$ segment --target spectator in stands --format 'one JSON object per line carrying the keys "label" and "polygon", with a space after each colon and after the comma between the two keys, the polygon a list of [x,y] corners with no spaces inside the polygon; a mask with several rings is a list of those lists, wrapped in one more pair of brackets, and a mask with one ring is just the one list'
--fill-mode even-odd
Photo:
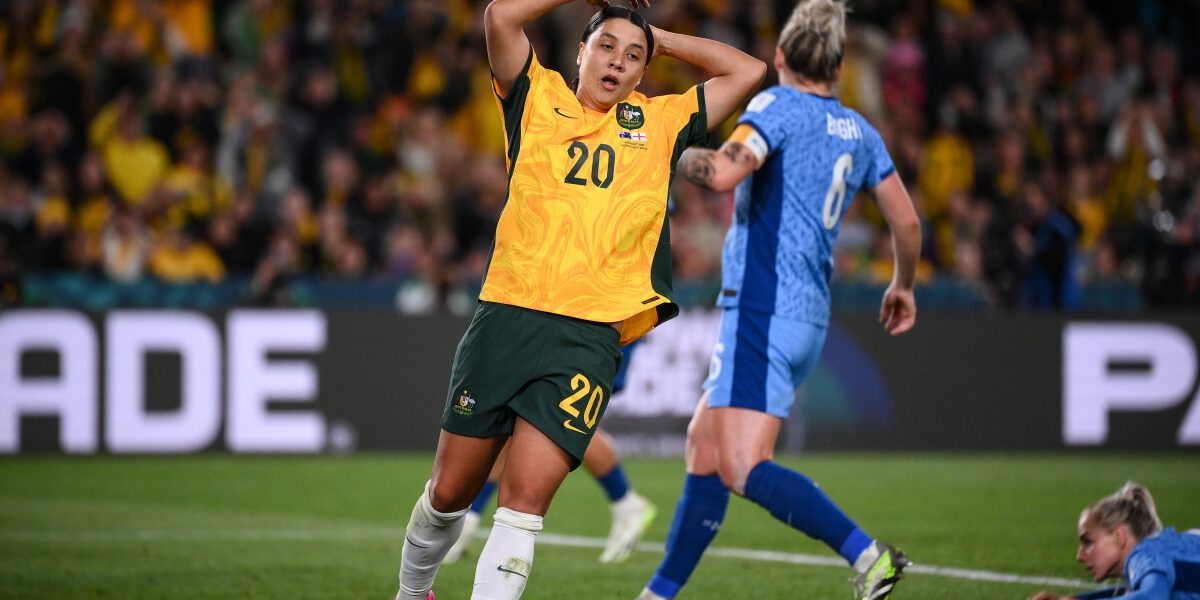
{"label": "spectator in stands", "polygon": [[219,257],[208,243],[199,239],[186,227],[172,227],[161,233],[161,238],[152,251],[148,264],[150,272],[163,281],[173,283],[191,283],[203,281],[216,284],[225,277],[225,269]]}
{"label": "spectator in stands", "polygon": [[106,198],[98,198],[84,195],[81,190],[74,190],[70,196],[72,208],[71,213],[71,235],[75,254],[72,265],[77,269],[94,273],[99,272],[102,255],[101,235],[110,218],[111,205]]}
{"label": "spectator in stands", "polygon": [[27,93],[19,83],[15,81],[4,64],[0,64],[0,143],[7,149],[19,143],[29,111]]}
{"label": "spectator in stands", "polygon": [[131,207],[142,203],[153,188],[161,181],[169,166],[169,155],[159,142],[144,134],[136,99],[132,94],[126,93],[119,96],[96,117],[91,126],[89,136],[91,142],[101,155],[107,175],[124,202]]}
{"label": "spectator in stands", "polygon": [[1014,230],[1014,239],[1022,264],[1021,301],[1023,307],[1034,309],[1075,309],[1079,303],[1079,286],[1076,261],[1076,247],[1079,234],[1079,224],[1070,214],[1054,206],[1041,185],[1032,182],[1025,184],[1023,193],[1024,215],[1021,224]]}
{"label": "spectator in stands", "polygon": [[277,228],[272,237],[266,253],[255,269],[251,284],[251,303],[257,306],[276,307],[290,307],[299,304],[291,284],[302,272],[302,261],[300,249],[293,231],[286,228]]}
{"label": "spectator in stands", "polygon": [[1077,248],[1085,256],[1090,254],[1107,225],[1107,216],[1103,202],[1092,186],[1092,174],[1085,164],[1078,163],[1068,172],[1066,186],[1066,208],[1079,225],[1080,229]]}
{"label": "spectator in stands", "polygon": [[23,150],[14,158],[13,165],[31,184],[42,180],[47,169],[59,165],[73,170],[77,165],[83,149],[75,142],[69,121],[60,112],[53,110],[47,110],[35,114],[28,125],[28,137]]}
{"label": "spectator in stands", "polygon": [[940,112],[938,128],[921,149],[920,169],[917,175],[925,214],[933,228],[930,234],[936,242],[934,248],[938,264],[948,267],[953,265],[955,226],[950,204],[954,196],[965,196],[974,186],[975,168],[973,147],[958,129],[958,113],[956,108],[947,101]]}
{"label": "spectator in stands", "polygon": [[103,232],[102,241],[103,256],[102,260],[103,272],[111,280],[123,283],[130,283],[138,281],[144,273],[151,249],[151,242],[148,235],[142,226],[139,216],[130,209],[119,209]]}
{"label": "spectator in stands", "polygon": [[235,197],[229,210],[218,213],[208,223],[208,237],[221,260],[231,273],[252,273],[260,257],[264,255],[270,237],[272,225],[264,214],[256,209],[255,203],[249,194],[242,192]]}
{"label": "spectator in stands", "polygon": [[5,254],[14,257],[18,265],[33,268],[39,267],[41,259],[41,241],[38,236],[35,214],[32,204],[30,185],[24,179],[12,177],[0,179],[0,236],[6,240]]}

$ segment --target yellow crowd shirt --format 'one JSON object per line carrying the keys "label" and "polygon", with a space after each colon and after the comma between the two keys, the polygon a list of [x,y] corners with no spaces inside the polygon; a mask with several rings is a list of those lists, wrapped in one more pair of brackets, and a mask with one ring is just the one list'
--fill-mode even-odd
{"label": "yellow crowd shirt", "polygon": [[622,344],[628,344],[679,312],[672,300],[670,243],[666,208],[676,160],[687,146],[702,143],[708,133],[702,85],[681,94],[649,98],[636,92],[603,114],[583,107],[559,73],[543,68],[531,48],[527,66],[504,97],[493,84],[504,122],[509,189],[480,296],[481,300],[512,305],[592,321],[619,324]]}

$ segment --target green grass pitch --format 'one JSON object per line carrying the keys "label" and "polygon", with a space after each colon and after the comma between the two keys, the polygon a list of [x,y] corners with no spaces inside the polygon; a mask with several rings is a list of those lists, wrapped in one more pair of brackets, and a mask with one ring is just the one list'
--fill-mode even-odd
{"label": "green grass pitch", "polygon": [[[404,523],[430,469],[429,455],[362,455],[342,457],[211,457],[8,457],[0,459],[0,598],[313,598],[390,599],[394,591]],[[1085,573],[1073,562],[1075,521],[1082,507],[1133,478],[1152,489],[1165,523],[1187,528],[1200,526],[1200,454],[1148,455],[975,455],[821,454],[780,459],[810,475],[869,533],[897,543],[920,565],[1083,580]],[[849,599],[849,569],[708,555],[680,598]],[[540,544],[525,599],[632,599],[655,569],[661,554],[647,548],[622,565],[600,565],[596,548]],[[829,550],[780,524],[746,500],[735,499],[714,547],[766,550],[830,557]],[[546,520],[547,533],[602,538],[609,528],[609,511],[598,486],[582,471],[568,478]],[[986,582],[915,572],[898,588],[896,599],[1022,599],[1043,586],[1028,583]],[[648,542],[664,540],[683,475],[679,459],[634,459],[625,464],[635,487],[659,505],[661,514],[646,536]],[[442,600],[468,599],[476,555],[483,542],[478,539],[468,560],[443,567],[435,589]]]}

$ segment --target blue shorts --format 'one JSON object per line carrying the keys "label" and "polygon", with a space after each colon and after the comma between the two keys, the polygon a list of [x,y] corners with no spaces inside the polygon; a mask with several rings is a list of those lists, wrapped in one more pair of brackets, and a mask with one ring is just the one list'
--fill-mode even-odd
{"label": "blue shorts", "polygon": [[723,312],[718,339],[711,359],[709,375],[703,387],[709,393],[708,404],[709,408],[734,407],[756,410],[786,419],[795,398],[795,391],[816,364],[825,340],[828,328],[755,311],[727,308]]}

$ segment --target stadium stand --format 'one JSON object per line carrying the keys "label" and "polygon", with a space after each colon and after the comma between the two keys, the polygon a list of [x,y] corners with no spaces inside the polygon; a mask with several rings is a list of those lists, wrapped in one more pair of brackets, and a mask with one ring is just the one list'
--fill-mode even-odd
{"label": "stadium stand", "polygon": [[[385,304],[416,313],[469,306],[481,279],[506,186],[502,133],[490,89],[481,25],[482,3],[463,0],[13,0],[0,7],[0,306],[184,306]],[[926,225],[922,292],[933,307],[1059,309],[1197,305],[1200,295],[1200,49],[1200,4],[1147,1],[1114,3],[941,0],[917,1],[853,1],[852,38],[840,95],[881,130]],[[676,280],[687,302],[708,303],[715,288],[730,200],[678,180],[673,195],[672,225]],[[777,28],[791,1],[661,0],[649,12],[652,23],[732,43],[770,62]],[[872,308],[890,276],[890,249],[881,219],[870,203],[859,201],[841,224],[835,291],[838,306]],[[530,28],[542,62],[573,72],[576,34],[590,7],[581,2]],[[642,83],[648,93],[700,77],[661,60]]]}

